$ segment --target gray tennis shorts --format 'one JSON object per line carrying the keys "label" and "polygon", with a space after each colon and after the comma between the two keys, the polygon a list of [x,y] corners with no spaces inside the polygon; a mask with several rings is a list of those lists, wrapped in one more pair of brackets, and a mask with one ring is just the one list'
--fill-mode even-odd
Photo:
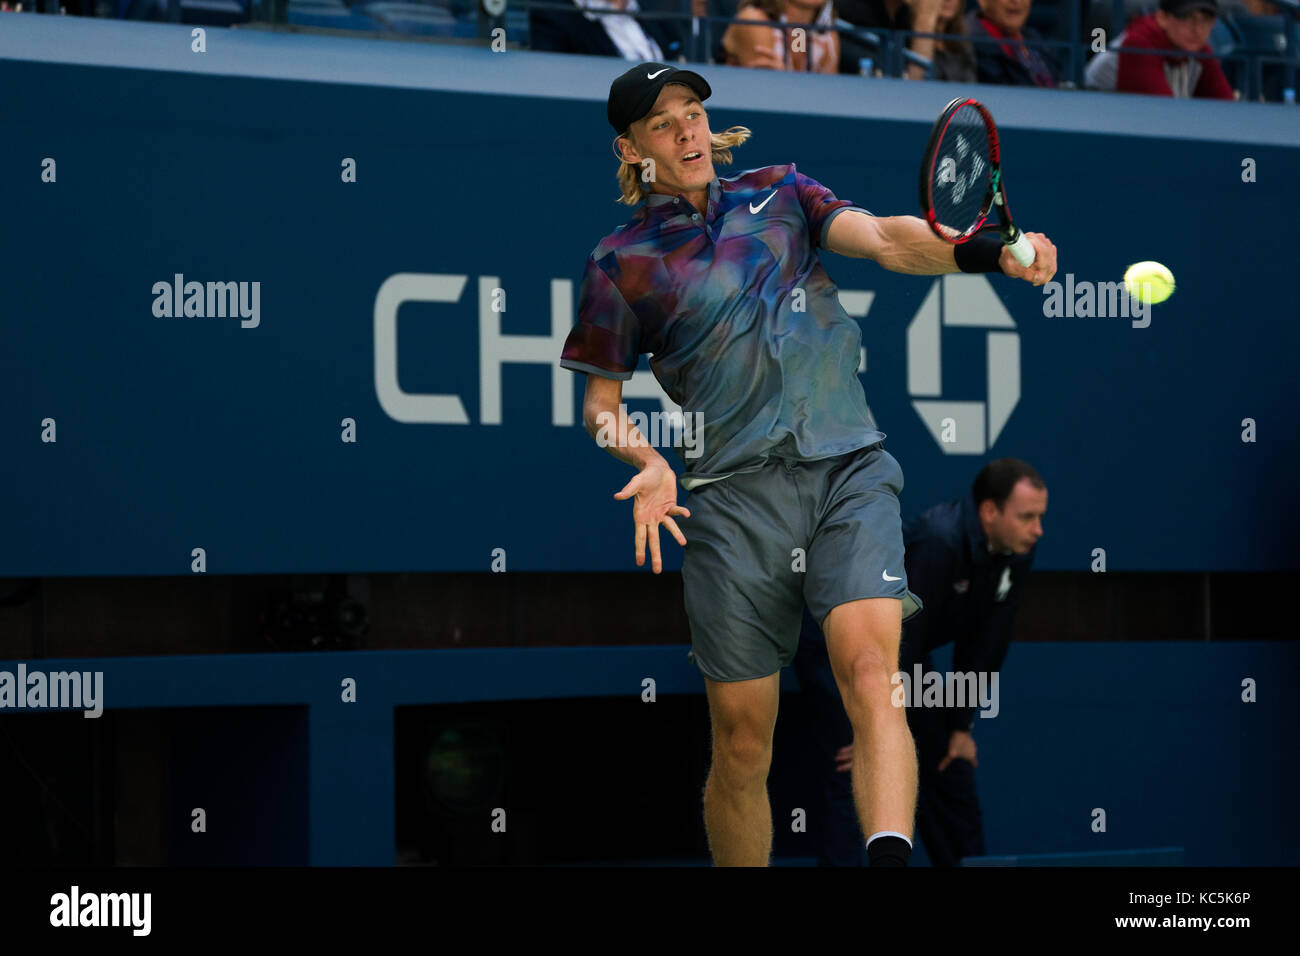
{"label": "gray tennis shorts", "polygon": [[898,461],[878,443],[843,455],[817,461],[769,460],[762,468],[696,487],[685,501],[692,517],[678,520],[687,539],[682,568],[685,604],[690,626],[693,659],[706,678],[727,682],[766,677],[788,665],[796,653],[805,601],[819,625],[836,605],[859,599],[885,597],[902,599],[904,620],[921,610],[922,602],[907,587],[899,500],[904,477]]}

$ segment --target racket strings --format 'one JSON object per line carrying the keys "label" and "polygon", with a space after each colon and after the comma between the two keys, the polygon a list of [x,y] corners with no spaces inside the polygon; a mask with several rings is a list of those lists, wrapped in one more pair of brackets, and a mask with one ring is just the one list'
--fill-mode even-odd
{"label": "racket strings", "polygon": [[964,106],[955,113],[948,124],[937,147],[932,170],[930,188],[935,221],[941,232],[950,238],[961,238],[975,231],[988,215],[991,197],[992,147],[987,127],[979,110],[971,106]]}

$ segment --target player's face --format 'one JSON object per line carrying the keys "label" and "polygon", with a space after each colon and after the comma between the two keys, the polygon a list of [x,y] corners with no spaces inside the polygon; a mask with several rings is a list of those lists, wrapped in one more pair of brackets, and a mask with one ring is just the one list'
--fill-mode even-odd
{"label": "player's face", "polygon": [[1013,489],[1000,513],[995,510],[988,531],[989,540],[995,551],[1009,550],[1017,554],[1026,554],[1042,536],[1043,532],[1041,520],[1047,508],[1047,493],[1045,489],[1035,488],[1028,479],[1021,479]]}
{"label": "player's face", "polygon": [[1018,36],[1029,14],[1031,5],[1030,0],[979,0],[979,5],[984,15],[1000,30],[1009,35]]}
{"label": "player's face", "polygon": [[695,94],[687,88],[677,84],[669,84],[664,87],[648,115],[632,125],[637,151],[641,159],[648,158],[654,160],[654,177],[650,184],[652,191],[662,193],[688,193],[705,189],[714,177],[714,172],[707,115]]}
{"label": "player's face", "polygon": [[1204,9],[1196,9],[1183,16],[1175,16],[1162,11],[1157,11],[1157,21],[1175,46],[1189,52],[1199,51],[1205,46],[1216,21],[1216,17]]}

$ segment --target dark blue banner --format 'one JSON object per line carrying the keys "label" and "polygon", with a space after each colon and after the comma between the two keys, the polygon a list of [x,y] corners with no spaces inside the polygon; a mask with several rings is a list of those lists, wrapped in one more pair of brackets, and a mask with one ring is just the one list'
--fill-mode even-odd
{"label": "dark blue banner", "polygon": [[[293,37],[247,37],[212,30],[202,66],[57,62],[49,51],[0,62],[2,86],[30,94],[3,103],[0,397],[0,576],[448,570],[622,570],[634,567],[631,505],[612,500],[632,472],[595,444],[580,423],[584,377],[558,367],[587,253],[630,213],[619,204],[603,98],[617,62],[459,49]],[[1008,196],[1023,228],[1045,232],[1059,247],[1060,288],[1039,289],[1006,278],[897,276],[870,262],[822,254],[847,311],[862,321],[865,396],[905,474],[904,515],[965,492],[986,460],[1009,455],[1033,462],[1050,487],[1038,568],[1087,570],[1102,548],[1109,570],[1256,570],[1294,568],[1292,494],[1300,464],[1293,365],[1300,348],[1292,290],[1292,212],[1300,207],[1300,152],[1285,108],[1215,103],[1238,114],[1146,98],[977,88],[1001,120]],[[719,175],[785,162],[879,215],[917,214],[916,172],[931,122],[957,87],[842,77],[774,77],[717,67],[712,128],[744,124],[756,134]],[[333,81],[252,75],[285,54],[343,48],[373,57]],[[1139,316],[1115,284],[1137,260],[1160,260],[1177,278],[1174,296]],[[631,413],[673,412],[645,365],[624,390]],[[1171,121],[1191,117],[1178,141],[1136,131]],[[680,548],[664,533],[666,566],[680,567]]]}

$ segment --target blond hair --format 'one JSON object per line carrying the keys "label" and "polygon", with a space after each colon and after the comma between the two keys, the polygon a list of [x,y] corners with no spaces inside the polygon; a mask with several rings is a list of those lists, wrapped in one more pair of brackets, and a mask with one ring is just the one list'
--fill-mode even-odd
{"label": "blond hair", "polygon": [[[622,195],[617,201],[628,206],[635,206],[651,192],[649,184],[643,181],[640,174],[641,164],[622,160],[616,175]],[[726,165],[732,162],[732,148],[745,142],[752,135],[748,127],[734,126],[722,132],[712,133],[710,139],[713,165]],[[631,129],[622,136],[632,139]]]}

